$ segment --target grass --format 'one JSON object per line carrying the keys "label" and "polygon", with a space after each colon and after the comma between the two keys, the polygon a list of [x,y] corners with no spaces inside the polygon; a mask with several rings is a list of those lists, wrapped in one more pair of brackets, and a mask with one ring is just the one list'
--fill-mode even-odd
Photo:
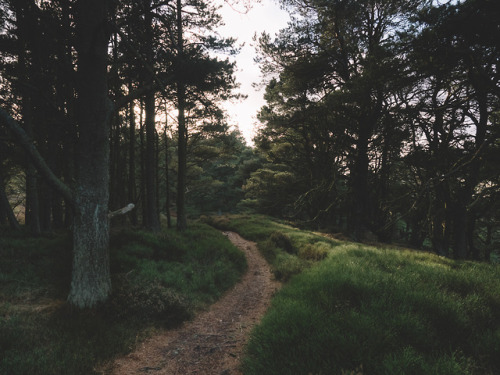
{"label": "grass", "polygon": [[279,221],[263,215],[245,215],[237,215],[202,217],[202,221],[222,230],[228,230],[235,231],[245,238],[256,242],[260,251],[271,266],[275,277],[281,281],[287,281],[293,276],[300,273],[317,262],[326,258],[331,248],[339,245],[342,242],[307,231],[302,231],[285,222]]}
{"label": "grass", "polygon": [[141,231],[120,231],[113,234],[111,241],[111,263],[114,292],[107,304],[91,311],[76,312],[66,306],[65,300],[69,287],[71,263],[71,237],[66,233],[43,238],[25,238],[21,236],[4,234],[0,239],[0,347],[0,374],[96,374],[96,366],[119,354],[128,352],[159,327],[169,327],[177,324],[216,299],[239,279],[246,267],[244,255],[238,250],[218,231],[202,223],[193,223],[185,233],[180,234],[173,230],[166,230],[157,235]]}
{"label": "grass", "polygon": [[326,260],[296,276],[275,297],[271,308],[260,325],[254,330],[245,362],[245,374],[356,374],[360,369],[367,374],[500,374],[500,269],[496,266],[467,262],[457,262],[425,253],[367,248],[360,245],[346,244],[335,248]]}
{"label": "grass", "polygon": [[500,269],[498,265],[464,261],[460,262],[427,253],[393,248],[378,248],[326,239],[311,232],[302,231],[268,217],[252,215],[210,217],[204,220],[222,229],[238,231],[242,236],[258,242],[260,249],[271,264],[277,277],[288,282],[273,300],[271,307],[261,323],[253,332],[244,363],[244,375],[289,374],[324,375],[328,374],[371,375],[429,374],[438,375],[491,375],[500,373]]}

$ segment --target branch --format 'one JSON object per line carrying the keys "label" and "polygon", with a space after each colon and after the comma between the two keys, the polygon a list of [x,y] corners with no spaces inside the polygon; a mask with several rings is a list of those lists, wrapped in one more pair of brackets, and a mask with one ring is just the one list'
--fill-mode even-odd
{"label": "branch", "polygon": [[36,148],[26,133],[18,123],[2,108],[0,108],[0,123],[4,124],[7,128],[11,130],[15,138],[20,145],[26,152],[34,165],[38,171],[50,186],[60,193],[67,202],[74,206],[75,202],[72,190],[65,184],[54,174]]}
{"label": "branch", "polygon": [[126,206],[118,210],[111,212],[108,214],[108,218],[111,219],[117,216],[125,214],[135,208],[135,204],[131,203]]}
{"label": "branch", "polygon": [[131,91],[128,95],[120,97],[115,100],[113,104],[114,106],[114,111],[117,111],[124,107],[134,100],[135,100],[141,97],[147,93],[153,90],[155,90],[155,85],[146,85],[134,90],[135,91]]}

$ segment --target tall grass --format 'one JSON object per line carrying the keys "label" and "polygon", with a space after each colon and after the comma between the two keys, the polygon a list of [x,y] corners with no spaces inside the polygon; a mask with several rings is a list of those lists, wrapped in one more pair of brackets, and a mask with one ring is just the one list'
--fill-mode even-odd
{"label": "tall grass", "polygon": [[158,327],[167,327],[189,318],[193,312],[218,298],[227,289],[237,281],[246,267],[244,255],[237,249],[218,231],[204,224],[193,223],[188,230],[181,234],[173,230],[167,230],[157,235],[141,231],[120,231],[113,234],[111,244],[111,263],[114,292],[108,303],[91,311],[78,312],[66,307],[65,300],[69,285],[71,266],[71,240],[68,234],[56,235],[51,238],[24,238],[17,236],[3,236],[0,241],[0,374],[16,375],[21,374],[93,374],[97,364],[118,354],[127,352]]}
{"label": "tall grass", "polygon": [[244,367],[246,375],[259,374],[385,374],[500,374],[500,270],[497,266],[468,262],[458,262],[425,253],[367,248],[357,244],[345,244],[334,248],[327,259],[292,279],[277,295],[267,315],[253,333]]}

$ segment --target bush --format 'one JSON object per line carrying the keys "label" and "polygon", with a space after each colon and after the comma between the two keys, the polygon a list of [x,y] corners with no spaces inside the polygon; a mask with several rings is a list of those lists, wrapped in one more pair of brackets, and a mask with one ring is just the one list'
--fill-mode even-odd
{"label": "bush", "polygon": [[278,254],[273,264],[273,272],[276,279],[284,282],[288,281],[291,277],[300,273],[304,270],[307,265],[302,260],[295,256],[283,252]]}
{"label": "bush", "polygon": [[110,302],[111,313],[119,317],[132,317],[140,319],[154,319],[168,324],[169,325],[185,320],[191,317],[193,313],[193,309],[189,301],[174,290],[166,287],[157,281],[153,282],[146,280],[129,279],[122,277]]}
{"label": "bush", "polygon": [[314,244],[307,244],[300,248],[298,253],[298,257],[302,259],[314,261],[320,261],[326,258],[328,254],[330,247],[326,243],[322,242],[318,242]]}
{"label": "bush", "polygon": [[276,231],[271,234],[270,239],[278,248],[282,249],[287,252],[287,253],[292,254],[296,253],[296,250],[293,245],[289,236],[280,231]]}

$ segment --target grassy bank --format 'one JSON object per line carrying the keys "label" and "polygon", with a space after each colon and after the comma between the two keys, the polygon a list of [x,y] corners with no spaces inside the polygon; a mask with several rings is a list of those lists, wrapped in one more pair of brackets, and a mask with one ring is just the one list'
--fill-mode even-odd
{"label": "grassy bank", "polygon": [[[269,311],[261,323],[253,332],[244,364],[245,375],[288,374],[322,374],[445,375],[472,374],[491,375],[500,373],[500,269],[498,265],[470,262],[459,262],[422,252],[370,247],[358,244],[331,241],[261,216],[238,216],[234,218],[215,217],[210,219],[217,225],[240,232],[244,236],[256,240],[264,253],[271,247],[275,256],[270,258],[276,274],[282,265],[276,261],[282,254],[297,258],[293,261],[301,266],[288,275],[300,273],[291,279],[276,296]],[[279,232],[290,240],[294,251],[287,252],[272,239]],[[320,262],[303,259],[300,254],[311,253],[311,248],[329,254]]]}
{"label": "grassy bank", "polygon": [[307,231],[301,231],[287,223],[279,221],[263,215],[230,215],[228,216],[220,216],[202,217],[202,220],[213,226],[222,230],[229,230],[237,232],[245,238],[256,242],[260,251],[269,263],[276,278],[281,281],[287,281],[293,276],[300,273],[305,269],[326,258],[331,249],[341,244],[340,241]]}
{"label": "grassy bank", "polygon": [[158,327],[172,326],[192,316],[193,312],[212,302],[237,281],[246,267],[244,255],[216,230],[206,225],[193,223],[185,233],[179,234],[174,230],[164,231],[158,235],[140,231],[120,231],[113,233],[111,241],[111,260],[114,294],[107,304],[93,311],[78,312],[72,311],[64,303],[68,292],[71,267],[71,240],[68,234],[56,235],[50,238],[30,238],[4,234],[0,240],[0,342],[0,374],[93,374],[97,364],[118,354],[127,352]]}

